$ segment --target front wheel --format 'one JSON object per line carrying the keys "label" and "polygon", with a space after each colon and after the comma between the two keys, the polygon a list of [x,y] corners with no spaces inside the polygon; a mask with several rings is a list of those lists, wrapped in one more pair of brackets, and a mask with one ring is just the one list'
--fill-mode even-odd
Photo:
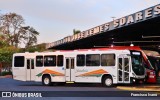
{"label": "front wheel", "polygon": [[107,77],[104,78],[102,82],[103,86],[108,87],[109,87],[113,86],[113,82],[112,77],[107,76]]}
{"label": "front wheel", "polygon": [[51,77],[47,75],[46,75],[44,76],[43,76],[42,80],[42,84],[45,86],[50,86],[51,84]]}

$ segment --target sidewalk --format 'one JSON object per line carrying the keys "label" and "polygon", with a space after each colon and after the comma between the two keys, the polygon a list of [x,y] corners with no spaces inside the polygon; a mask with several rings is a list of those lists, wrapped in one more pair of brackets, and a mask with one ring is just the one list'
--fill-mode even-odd
{"label": "sidewalk", "polygon": [[7,75],[5,76],[0,76],[0,78],[12,78],[12,75]]}
{"label": "sidewalk", "polygon": [[121,90],[132,91],[155,91],[160,92],[160,84],[143,84],[145,85],[141,85],[137,86],[139,85],[135,86],[117,86],[117,88]]}

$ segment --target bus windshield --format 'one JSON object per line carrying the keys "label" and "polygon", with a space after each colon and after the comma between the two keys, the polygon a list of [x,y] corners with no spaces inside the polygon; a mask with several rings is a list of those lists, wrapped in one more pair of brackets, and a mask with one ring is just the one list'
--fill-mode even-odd
{"label": "bus windshield", "polygon": [[136,51],[137,52],[132,52],[131,56],[132,62],[132,68],[135,74],[138,75],[144,75],[145,73],[145,69],[143,65],[145,65],[143,63],[143,59],[141,53]]}

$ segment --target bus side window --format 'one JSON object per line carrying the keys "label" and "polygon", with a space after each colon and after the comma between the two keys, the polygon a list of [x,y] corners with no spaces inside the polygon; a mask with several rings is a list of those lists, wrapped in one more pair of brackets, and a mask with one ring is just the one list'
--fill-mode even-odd
{"label": "bus side window", "polygon": [[62,67],[63,65],[63,59],[64,59],[63,55],[58,55],[57,58],[57,65],[58,67]]}
{"label": "bus side window", "polygon": [[43,65],[43,56],[36,56],[36,67],[42,67]]}
{"label": "bus side window", "polygon": [[24,56],[15,56],[14,59],[14,67],[24,67],[24,61],[25,63],[24,59]]}
{"label": "bus side window", "polygon": [[77,55],[77,62],[76,63],[78,67],[82,67],[85,66],[85,55]]}
{"label": "bus side window", "polygon": [[96,66],[100,66],[100,55],[98,54],[87,54],[86,57],[86,66],[91,67]]}
{"label": "bus side window", "polygon": [[44,66],[47,67],[45,66],[49,67],[47,66],[54,67],[56,66],[56,56],[54,55],[47,55],[49,56],[44,56]]}
{"label": "bus side window", "polygon": [[115,66],[115,54],[102,54],[101,57],[101,66]]}

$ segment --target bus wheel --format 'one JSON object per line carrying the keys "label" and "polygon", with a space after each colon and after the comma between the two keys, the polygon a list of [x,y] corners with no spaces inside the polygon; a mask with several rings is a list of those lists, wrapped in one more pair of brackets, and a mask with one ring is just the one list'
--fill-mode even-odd
{"label": "bus wheel", "polygon": [[104,77],[104,78],[102,82],[103,86],[108,87],[109,87],[113,86],[113,82],[112,77],[108,76]]}
{"label": "bus wheel", "polygon": [[46,76],[43,76],[42,80],[42,84],[45,86],[50,86],[51,84],[51,79],[49,75],[44,75]]}

